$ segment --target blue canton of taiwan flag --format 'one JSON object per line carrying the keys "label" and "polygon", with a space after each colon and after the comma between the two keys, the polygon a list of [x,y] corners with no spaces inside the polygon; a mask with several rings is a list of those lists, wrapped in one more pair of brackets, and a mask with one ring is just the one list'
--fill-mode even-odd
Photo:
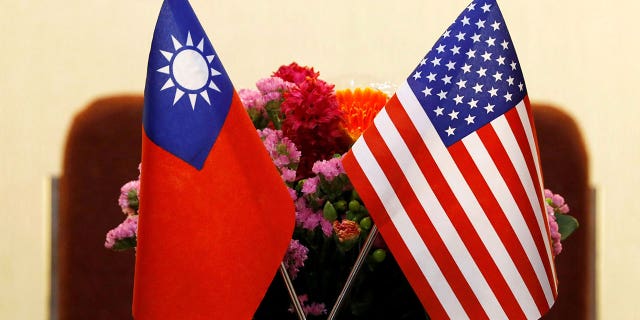
{"label": "blue canton of taiwan flag", "polygon": [[162,24],[158,24],[154,33],[149,59],[145,99],[144,126],[150,139],[165,149],[198,169],[201,169],[221,129],[231,104],[234,88],[211,43],[204,32],[191,8],[186,6],[170,5],[168,1],[164,6],[172,9],[161,12]]}
{"label": "blue canton of taiwan flag", "polygon": [[343,160],[345,169],[401,268],[432,319],[538,319],[552,306],[557,295],[557,284],[551,252],[548,222],[543,204],[542,177],[532,116],[520,65],[513,44],[497,2],[493,0],[472,2],[446,31],[375,118],[374,123],[355,143]]}
{"label": "blue canton of taiwan flag", "polygon": [[293,203],[286,187],[254,128],[219,59],[187,0],[164,0],[155,29],[149,57],[143,119],[140,211],[134,289],[133,313],[136,320],[213,319],[228,320],[251,319],[274,276],[290,242],[295,220]]}

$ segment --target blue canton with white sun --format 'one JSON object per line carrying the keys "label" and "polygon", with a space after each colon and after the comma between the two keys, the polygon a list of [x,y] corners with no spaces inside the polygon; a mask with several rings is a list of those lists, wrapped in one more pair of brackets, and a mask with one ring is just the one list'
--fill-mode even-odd
{"label": "blue canton with white sun", "polygon": [[234,89],[213,47],[189,4],[178,1],[166,0],[163,4],[154,33],[149,59],[145,92],[145,104],[143,122],[145,133],[154,143],[198,169],[201,169],[223,125],[233,98]]}
{"label": "blue canton with white sun", "polygon": [[446,146],[451,145],[503,114],[522,100],[527,95],[523,77],[513,44],[502,15],[494,1],[474,1],[464,11],[440,38],[414,71],[406,80]]}

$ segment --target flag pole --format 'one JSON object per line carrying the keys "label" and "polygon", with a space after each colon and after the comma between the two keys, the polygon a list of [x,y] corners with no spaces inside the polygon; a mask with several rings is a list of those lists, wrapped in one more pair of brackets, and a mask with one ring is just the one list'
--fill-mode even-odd
{"label": "flag pole", "polygon": [[350,272],[345,284],[342,289],[327,319],[328,320],[334,320],[341,308],[345,298],[349,293],[353,285],[354,281],[366,259],[369,253],[378,234],[378,230],[375,224],[370,231],[360,252],[351,271]]}
{"label": "flag pole", "polygon": [[306,317],[304,311],[295,291],[292,281],[289,275],[283,262],[281,262],[279,270],[282,277],[285,283],[289,296],[299,320],[306,320]]}

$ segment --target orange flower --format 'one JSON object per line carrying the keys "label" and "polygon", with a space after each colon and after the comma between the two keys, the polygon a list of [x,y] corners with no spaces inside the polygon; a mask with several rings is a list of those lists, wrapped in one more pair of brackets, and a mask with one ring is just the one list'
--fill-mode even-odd
{"label": "orange flower", "polygon": [[360,229],[358,223],[354,221],[345,219],[340,222],[336,220],[333,223],[333,228],[338,238],[341,243],[348,241],[354,240],[358,238],[360,234]]}
{"label": "orange flower", "polygon": [[350,89],[340,90],[335,93],[341,110],[343,111],[344,127],[354,141],[373,123],[374,116],[382,109],[389,97],[381,91],[376,89],[366,88],[356,88],[354,92]]}

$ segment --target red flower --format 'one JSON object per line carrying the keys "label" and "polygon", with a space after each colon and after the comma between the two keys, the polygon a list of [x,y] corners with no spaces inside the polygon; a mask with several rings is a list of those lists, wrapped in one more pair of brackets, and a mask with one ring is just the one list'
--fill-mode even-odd
{"label": "red flower", "polygon": [[282,66],[272,75],[282,79],[286,81],[294,83],[298,85],[304,81],[305,81],[307,77],[315,79],[319,77],[319,72],[315,72],[313,68],[300,66],[294,62],[287,66]]}
{"label": "red flower", "polygon": [[283,134],[295,143],[302,155],[298,169],[298,176],[303,177],[309,175],[314,162],[331,158],[335,154],[341,154],[347,151],[351,143],[350,138],[342,126],[342,112],[338,107],[337,99],[333,90],[334,86],[316,78],[307,77],[305,80],[285,93],[281,109],[284,116],[282,126]]}
{"label": "red flower", "polygon": [[341,243],[347,241],[354,240],[358,238],[360,234],[360,229],[357,222],[350,220],[345,220],[342,220],[342,222],[334,221],[333,228],[338,238]]}

